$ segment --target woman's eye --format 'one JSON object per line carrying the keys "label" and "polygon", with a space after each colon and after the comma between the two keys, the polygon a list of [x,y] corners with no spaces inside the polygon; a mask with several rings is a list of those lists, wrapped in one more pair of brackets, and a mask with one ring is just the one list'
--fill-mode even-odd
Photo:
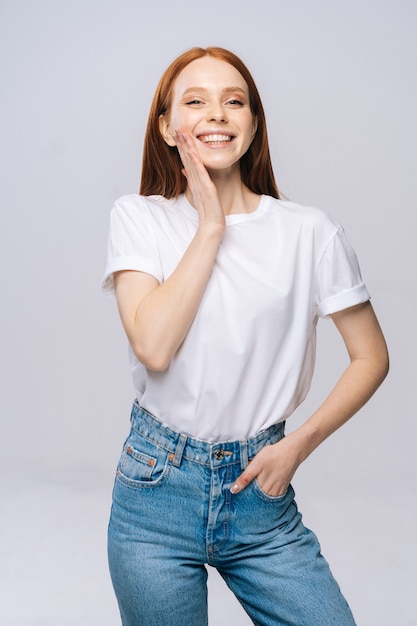
{"label": "woman's eye", "polygon": [[196,98],[192,100],[186,102],[187,105],[189,105],[198,104],[196,105],[203,103],[198,99]]}
{"label": "woman's eye", "polygon": [[244,103],[241,101],[237,99],[232,99],[228,101],[228,104],[232,105],[243,106],[244,106]]}

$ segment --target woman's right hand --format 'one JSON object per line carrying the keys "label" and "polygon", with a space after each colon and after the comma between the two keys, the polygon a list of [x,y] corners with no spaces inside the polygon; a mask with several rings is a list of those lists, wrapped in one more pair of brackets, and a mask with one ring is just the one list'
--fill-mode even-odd
{"label": "woman's right hand", "polygon": [[218,195],[217,190],[202,161],[192,137],[188,134],[178,132],[175,136],[189,190],[192,195],[193,204],[198,212],[199,218],[199,226],[193,238],[174,272],[161,284],[151,275],[135,271],[120,271],[115,276],[116,297],[121,318],[131,346],[138,359],[149,369],[160,371],[165,370],[186,336],[197,312],[213,268],[225,229],[225,216]]}
{"label": "woman's right hand", "polygon": [[176,130],[174,136],[182,163],[184,168],[182,172],[187,180],[187,184],[192,196],[194,206],[198,212],[199,216],[200,225],[213,224],[220,227],[224,230],[226,225],[225,220],[225,215],[218,196],[217,190],[200,156],[194,139],[190,134]]}

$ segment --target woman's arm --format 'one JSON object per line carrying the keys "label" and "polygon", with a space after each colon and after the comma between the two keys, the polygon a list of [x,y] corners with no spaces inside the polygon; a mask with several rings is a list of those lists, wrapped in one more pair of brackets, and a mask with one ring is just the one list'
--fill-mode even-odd
{"label": "woman's arm", "polygon": [[164,370],[183,341],[190,327],[198,308],[210,276],[225,229],[225,219],[215,186],[209,176],[190,138],[185,135],[177,134],[176,139],[188,184],[191,190],[199,215],[199,225],[195,235],[178,266],[168,279],[161,284],[151,275],[135,271],[123,271],[116,273],[114,278],[117,302],[122,322],[131,346],[138,359],[147,367],[154,370]]}
{"label": "woman's arm", "polygon": [[255,457],[232,487],[232,492],[237,493],[256,477],[263,490],[271,496],[277,496],[285,492],[297,468],[324,440],[341,426],[367,402],[388,374],[388,354],[384,338],[371,304],[367,302],[331,315],[332,319],[341,335],[348,351],[350,363],[325,401],[303,425],[276,444],[266,447]]}

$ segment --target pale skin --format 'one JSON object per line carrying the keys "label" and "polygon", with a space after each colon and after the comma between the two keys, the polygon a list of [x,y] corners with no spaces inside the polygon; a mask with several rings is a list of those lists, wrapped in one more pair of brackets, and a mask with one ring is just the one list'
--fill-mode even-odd
{"label": "pale skin", "polygon": [[[255,211],[260,198],[244,186],[240,177],[239,160],[249,146],[256,131],[256,121],[250,112],[248,88],[241,74],[227,63],[207,56],[191,63],[181,72],[174,85],[170,114],[160,119],[160,129],[166,143],[178,146],[187,182],[186,196],[198,212],[199,224],[195,235],[174,272],[161,284],[151,275],[134,271],[122,271],[115,274],[116,295],[120,315],[131,346],[139,360],[150,369],[164,371],[180,347],[193,321],[212,271],[225,229],[225,215]],[[324,440],[341,426],[369,400],[388,373],[388,356],[385,341],[371,304],[367,302],[333,314],[332,319],[344,342],[350,363],[324,402],[304,424],[276,444],[263,447],[230,489],[234,493],[241,491],[255,478],[267,495],[278,496],[285,493],[298,467]],[[232,140],[206,142],[223,134]]]}

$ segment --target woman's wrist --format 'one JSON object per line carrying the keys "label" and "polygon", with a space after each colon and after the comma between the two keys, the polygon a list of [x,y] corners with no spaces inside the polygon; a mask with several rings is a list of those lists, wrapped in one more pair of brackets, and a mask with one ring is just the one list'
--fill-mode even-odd
{"label": "woman's wrist", "polygon": [[225,230],[226,224],[219,221],[213,220],[211,219],[201,220],[197,230],[197,234],[209,239],[222,241],[221,240],[223,237]]}
{"label": "woman's wrist", "polygon": [[323,439],[319,430],[307,422],[285,437],[285,440],[290,444],[293,449],[294,454],[299,464],[306,460],[315,449],[319,446]]}

